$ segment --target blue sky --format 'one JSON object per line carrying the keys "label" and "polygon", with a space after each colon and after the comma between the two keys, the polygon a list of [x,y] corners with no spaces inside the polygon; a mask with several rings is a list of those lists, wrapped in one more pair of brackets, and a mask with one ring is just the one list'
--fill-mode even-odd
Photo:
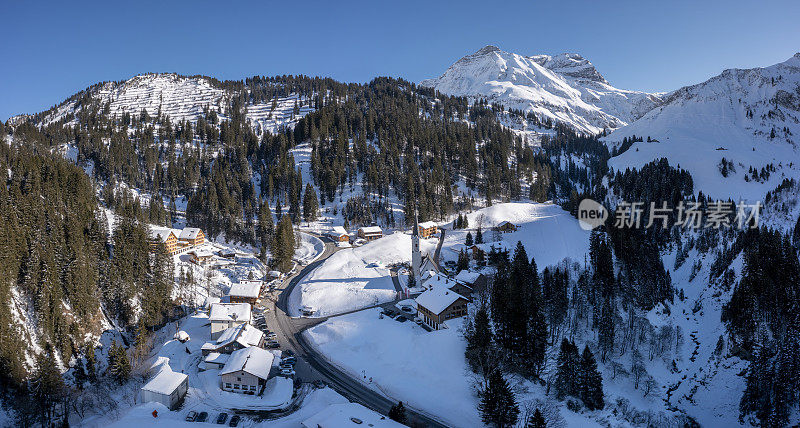
{"label": "blue sky", "polygon": [[269,2],[140,1],[118,2],[54,2],[50,5],[3,0],[0,37],[0,119],[46,109],[99,80],[122,80],[143,72],[172,72],[209,75],[223,79],[238,79],[254,75],[302,74],[328,76],[344,81],[364,82],[382,74],[417,81],[441,74],[453,61],[490,43],[519,54],[577,52],[588,58],[613,85],[621,88],[662,92],[705,80],[726,68],[766,66],[783,61],[800,50],[800,2],[794,1],[594,1],[456,1],[353,2],[339,1]]}

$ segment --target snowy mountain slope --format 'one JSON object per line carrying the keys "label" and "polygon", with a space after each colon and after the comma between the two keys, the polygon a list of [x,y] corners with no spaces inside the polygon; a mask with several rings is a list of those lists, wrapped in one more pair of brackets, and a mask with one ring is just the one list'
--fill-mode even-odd
{"label": "snowy mountain slope", "polygon": [[547,118],[570,125],[579,131],[597,133],[604,128],[615,129],[630,123],[661,103],[661,95],[619,89],[610,85],[588,60],[576,54],[524,56],[503,51],[493,46],[486,46],[475,53],[464,57],[455,63],[440,77],[423,81],[421,85],[430,87],[449,95],[485,98],[492,102],[498,102],[510,108],[533,112],[543,119]]}
{"label": "snowy mountain slope", "polygon": [[[137,116],[144,110],[151,116],[156,116],[159,112],[170,117],[173,122],[187,120],[193,123],[204,114],[204,108],[215,112],[224,119],[228,113],[230,102],[235,94],[219,87],[211,79],[204,77],[187,77],[171,73],[139,75],[125,81],[100,83],[89,88],[83,93],[77,94],[46,113],[43,119],[44,123],[55,122],[81,110],[84,105],[85,97],[99,101],[102,106],[108,105],[110,116],[120,116],[126,113]],[[247,105],[247,118],[255,127],[273,132],[283,126],[290,126],[311,110],[308,106],[300,108],[300,115],[292,115],[295,103],[298,99],[297,94],[276,99],[276,109],[272,110],[272,102]]]}
{"label": "snowy mountain slope", "polygon": [[[658,142],[637,142],[628,150],[610,161],[610,166],[617,170],[640,166],[655,159],[667,157],[672,165],[678,165],[692,173],[696,191],[701,190],[715,198],[758,199],[777,186],[785,178],[800,177],[800,154],[797,147],[800,134],[800,53],[784,62],[764,68],[726,70],[721,74],[702,83],[682,88],[670,94],[663,105],[651,111],[635,122],[612,133],[605,139],[610,146],[617,147],[624,138],[633,135],[645,137],[650,136]],[[776,168],[766,177],[760,177],[756,180],[748,173],[751,167],[760,170],[771,164]],[[734,169],[728,168],[726,178],[718,166],[723,158],[733,162]]]}

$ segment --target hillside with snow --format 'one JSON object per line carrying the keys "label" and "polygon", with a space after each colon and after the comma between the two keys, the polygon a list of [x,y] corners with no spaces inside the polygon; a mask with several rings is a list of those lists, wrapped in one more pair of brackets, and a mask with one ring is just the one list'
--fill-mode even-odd
{"label": "hillside with snow", "polygon": [[597,133],[605,129],[615,129],[634,121],[661,103],[661,95],[620,89],[614,87],[599,73],[591,62],[577,54],[567,53],[554,56],[545,55],[525,56],[503,51],[494,46],[486,46],[473,54],[463,57],[446,70],[440,77],[423,81],[420,84],[450,95],[480,98],[499,103],[506,107],[533,113],[542,120],[548,119],[568,125],[582,132]]}
{"label": "hillside with snow", "polygon": [[[99,83],[78,93],[43,114],[42,123],[50,123],[65,119],[71,123],[77,123],[74,117],[91,101],[98,102],[107,115],[120,117],[127,113],[135,117],[145,111],[151,116],[166,115],[174,122],[185,121],[196,122],[198,118],[205,116],[205,111],[214,112],[224,121],[231,113],[231,104],[237,93],[223,87],[221,83],[211,78],[200,76],[183,76],[172,73],[141,74],[124,81]],[[246,119],[254,128],[266,131],[275,132],[283,127],[290,127],[312,109],[307,106],[299,107],[299,114],[294,114],[294,108],[299,100],[296,94],[275,98],[274,109],[272,101],[246,104]],[[11,120],[19,120],[25,116],[19,116]]]}
{"label": "hillside with snow", "polygon": [[[616,171],[639,166],[665,156],[673,166],[679,165],[690,172],[694,180],[695,188],[715,198],[758,199],[777,186],[786,178],[800,178],[797,143],[800,132],[800,53],[784,62],[764,68],[730,69],[702,83],[682,88],[670,94],[662,106],[655,108],[638,120],[610,134],[605,140],[611,148],[619,147],[624,138],[633,136],[644,137],[645,141],[635,143],[626,151],[608,162]],[[733,167],[720,168],[723,157]],[[770,169],[769,174],[761,174],[762,169]],[[758,171],[758,177],[753,176],[753,169]],[[656,141],[647,142],[647,136]]]}

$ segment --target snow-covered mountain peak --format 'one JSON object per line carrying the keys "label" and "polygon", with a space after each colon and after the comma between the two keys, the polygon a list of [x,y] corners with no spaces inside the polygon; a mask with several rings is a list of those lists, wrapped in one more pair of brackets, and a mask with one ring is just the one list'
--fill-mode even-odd
{"label": "snow-covered mountain peak", "polygon": [[578,79],[583,79],[608,84],[606,80],[597,70],[591,62],[580,55],[575,53],[565,53],[553,56],[545,55],[536,55],[529,58],[546,68],[560,74]]}
{"label": "snow-covered mountain peak", "polygon": [[422,81],[421,85],[435,88],[445,94],[487,99],[515,109],[534,112],[541,118],[563,123],[583,132],[600,133],[604,128],[613,129],[623,126],[637,118],[661,103],[659,95],[623,90],[612,87],[590,62],[579,54],[565,53],[553,56],[547,55],[525,56],[505,51],[490,45],[460,59],[447,69],[439,78]]}
{"label": "snow-covered mountain peak", "polygon": [[728,69],[704,82],[679,89],[669,95],[662,106],[651,111],[637,121],[610,134],[606,139],[612,147],[618,147],[622,140],[633,135],[653,138],[654,142],[639,142],[610,162],[611,166],[619,170],[637,166],[665,156],[672,165],[679,165],[690,172],[694,178],[695,188],[713,197],[756,200],[761,198],[786,178],[800,178],[800,147],[800,55],[796,54],[788,60],[768,67],[745,69]]}

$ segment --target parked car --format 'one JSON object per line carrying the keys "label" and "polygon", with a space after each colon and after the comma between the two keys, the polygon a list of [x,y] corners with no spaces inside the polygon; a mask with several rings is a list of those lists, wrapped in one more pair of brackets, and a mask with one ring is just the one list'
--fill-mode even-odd
{"label": "parked car", "polygon": [[414,320],[416,324],[421,325],[422,325],[423,322],[422,321],[420,318],[417,318]]}
{"label": "parked car", "polygon": [[199,413],[196,419],[196,422],[204,422],[206,421],[208,417],[208,413],[204,411]]}
{"label": "parked car", "polygon": [[274,332],[270,332],[266,334],[266,338],[269,340],[274,340],[277,338],[277,334]]}
{"label": "parked car", "polygon": [[410,306],[402,306],[401,309],[404,312],[408,313],[412,313],[413,312],[413,308]]}
{"label": "parked car", "polygon": [[189,411],[185,418],[185,421],[192,422],[194,422],[197,418],[197,412],[195,411]]}
{"label": "parked car", "polygon": [[224,412],[219,414],[217,420],[216,418],[216,423],[222,425],[220,424],[224,424],[227,420],[228,416],[228,414]]}
{"label": "parked car", "polygon": [[271,349],[273,349],[280,348],[280,344],[278,342],[274,341],[270,341],[267,343],[267,347]]}
{"label": "parked car", "polygon": [[235,415],[230,419],[229,423],[229,427],[237,427],[240,420],[241,419],[239,415]]}
{"label": "parked car", "polygon": [[292,349],[288,349],[284,351],[283,350],[283,355],[290,357],[295,355],[294,351],[290,350]]}
{"label": "parked car", "polygon": [[289,368],[286,368],[281,370],[280,374],[283,376],[289,377],[293,377],[295,375],[295,371],[293,369]]}
{"label": "parked car", "polygon": [[294,356],[289,356],[287,357],[286,357],[281,360],[281,364],[292,364],[292,365],[296,364],[297,360]]}

